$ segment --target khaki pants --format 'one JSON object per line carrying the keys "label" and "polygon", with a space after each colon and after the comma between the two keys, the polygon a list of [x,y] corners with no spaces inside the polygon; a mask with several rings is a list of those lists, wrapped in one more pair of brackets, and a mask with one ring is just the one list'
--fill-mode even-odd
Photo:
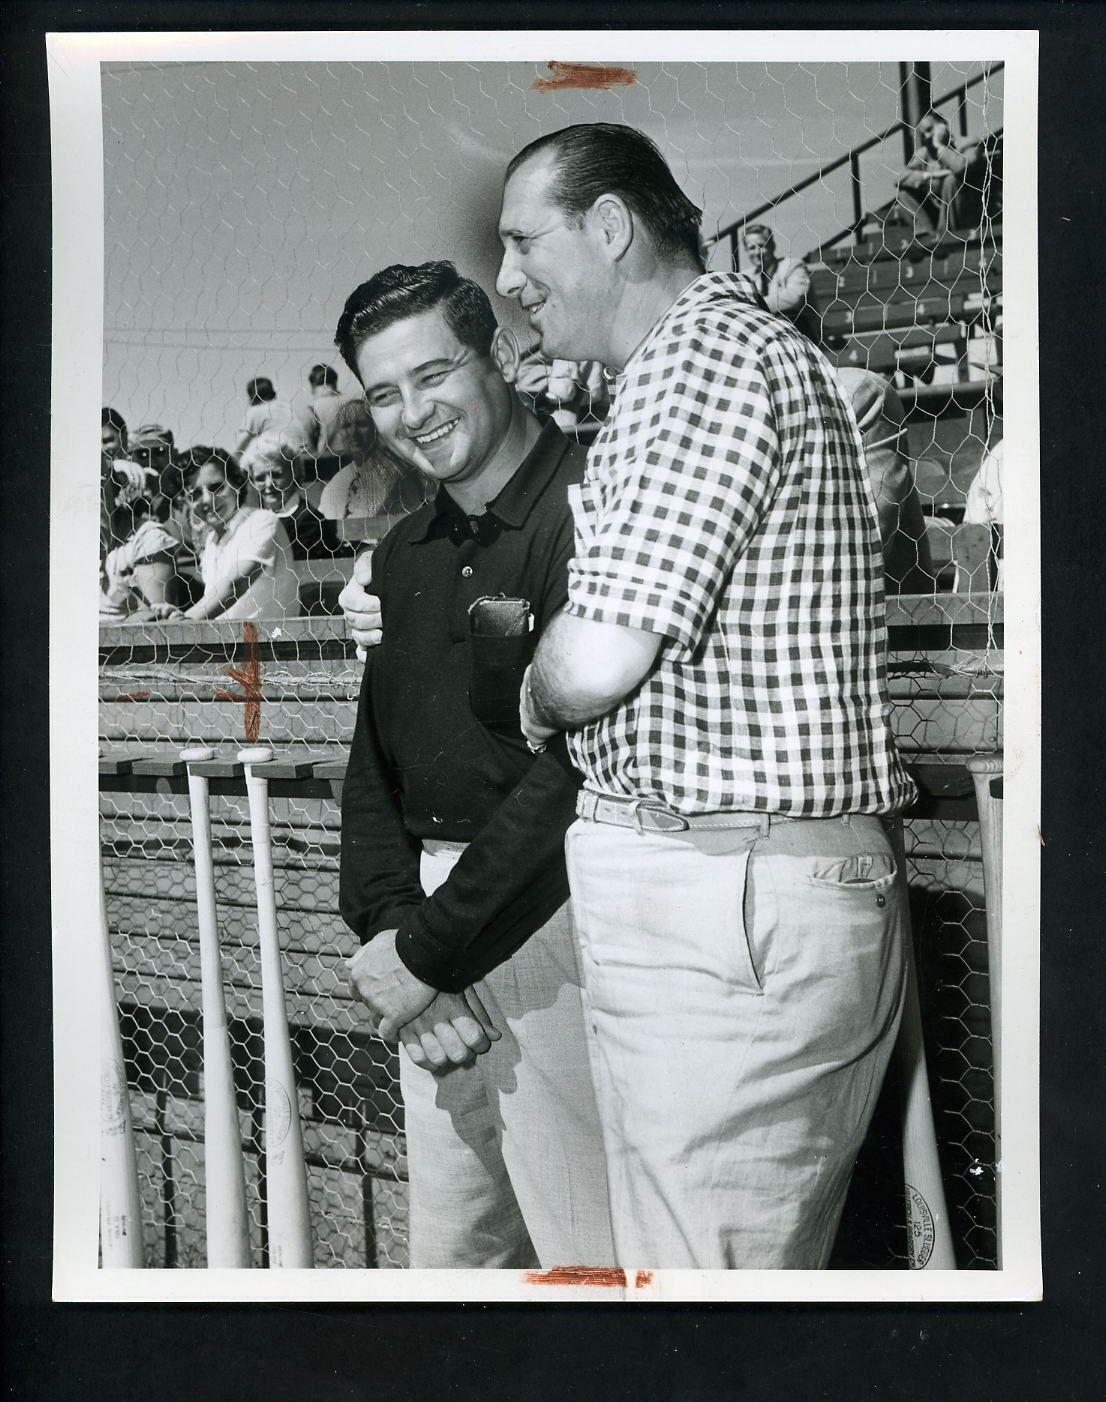
{"label": "khaki pants", "polygon": [[[475,985],[487,1011],[504,1036],[471,1065],[436,1074],[415,1066],[400,1052],[410,1183],[410,1266],[511,1268],[611,1265],[613,1258],[604,1158],[584,1031],[577,958],[570,909],[566,905],[509,960]],[[445,879],[463,847],[435,842],[422,854],[422,882],[429,894]]]}
{"label": "khaki pants", "polygon": [[853,1167],[896,1036],[903,992],[905,911],[890,842],[878,818],[855,817],[721,832],[650,833],[579,819],[568,832],[567,849],[597,1095],[605,1139],[617,1265],[629,1268],[819,1268],[828,1260]]}

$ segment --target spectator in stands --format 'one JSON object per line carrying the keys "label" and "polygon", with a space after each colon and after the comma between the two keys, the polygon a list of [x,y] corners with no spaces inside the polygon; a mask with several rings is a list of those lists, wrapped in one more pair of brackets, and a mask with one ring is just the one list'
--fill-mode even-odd
{"label": "spectator in stands", "polygon": [[978,223],[982,212],[982,196],[986,173],[986,157],[981,143],[970,143],[960,149],[953,138],[947,120],[931,109],[920,119],[915,130],[916,151],[898,181],[898,193],[888,215],[889,223],[906,222],[923,242],[938,238],[948,230],[967,227]]}
{"label": "spectator in stands", "polygon": [[194,512],[205,524],[208,531],[200,561],[204,595],[193,605],[174,614],[191,619],[233,619],[278,620],[299,614],[298,579],[292,567],[290,545],[282,523],[272,511],[249,507],[243,502],[248,478],[236,460],[215,447],[204,462],[197,461],[197,452],[185,471],[185,483]]}
{"label": "spectator in stands", "polygon": [[597,433],[606,414],[610,403],[609,385],[602,366],[594,361],[545,360],[536,347],[522,357],[516,388],[527,404],[542,422],[552,419],[563,433],[581,443],[590,443]]}
{"label": "spectator in stands", "polygon": [[101,441],[102,453],[112,459],[128,459],[128,433],[127,426],[122,416],[113,408],[104,405],[102,409],[102,426]]}
{"label": "spectator in stands", "polygon": [[258,495],[262,507],[274,513],[282,522],[289,539],[293,559],[301,559],[332,556],[340,550],[332,522],[326,520],[312,508],[295,479],[294,464],[278,434],[266,433],[253,440],[242,456],[241,463]]}
{"label": "spectator in stands", "polygon": [[317,363],[310,371],[308,379],[312,397],[303,417],[305,445],[305,454],[313,464],[313,478],[323,482],[329,482],[341,468],[343,454],[348,450],[343,413],[346,402],[337,387],[337,373],[331,365]]}
{"label": "spectator in stands", "polygon": [[425,503],[427,489],[420,475],[381,446],[368,409],[363,400],[345,400],[340,424],[347,460],[324,488],[319,501],[319,512],[326,520],[335,521],[379,517],[399,519]]}
{"label": "spectator in stands", "polygon": [[[1001,439],[984,454],[979,468],[968,489],[963,520],[965,524],[976,524],[991,527],[1002,527],[1004,522],[1003,462],[1004,458],[1003,443]],[[1004,586],[1004,562],[1000,553],[996,570],[995,589],[1002,590]]]}
{"label": "spectator in stands", "polygon": [[848,397],[862,435],[868,476],[876,502],[879,519],[886,591],[891,594],[930,592],[935,585],[924,517],[906,450],[905,408],[887,378],[859,367],[836,366],[835,375]]}
{"label": "spectator in stands", "polygon": [[177,486],[177,469],[170,467],[151,493],[116,504],[110,515],[110,546],[101,559],[100,617],[102,621],[123,621],[131,617],[152,617],[175,612],[190,601],[188,586],[179,569],[180,541],[166,524],[172,494]]}
{"label": "spectator in stands", "polygon": [[289,448],[297,455],[307,451],[307,429],[303,414],[296,412],[290,403],[277,397],[271,380],[265,377],[256,377],[248,381],[246,388],[249,407],[237,438],[236,451],[241,455],[253,440],[265,433],[278,433]]}
{"label": "spectator in stands", "polygon": [[121,414],[105,405],[102,409],[100,504],[100,541],[102,558],[116,543],[112,531],[111,520],[114,509],[132,502],[149,490],[151,484],[147,467],[130,459],[127,426]]}
{"label": "spectator in stands", "polygon": [[800,258],[780,258],[776,251],[774,232],[766,224],[746,224],[742,234],[742,243],[750,264],[750,276],[769,309],[786,317],[817,344],[821,338],[821,320],[811,299],[811,276],[805,261]]}

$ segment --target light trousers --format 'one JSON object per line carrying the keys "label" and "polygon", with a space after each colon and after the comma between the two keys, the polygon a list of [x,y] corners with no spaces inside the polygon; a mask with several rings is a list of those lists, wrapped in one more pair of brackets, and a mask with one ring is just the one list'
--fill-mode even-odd
{"label": "light trousers", "polygon": [[905,906],[890,842],[879,818],[855,817],[718,832],[650,833],[579,819],[567,833],[568,864],[584,980],[586,1013],[611,1194],[616,1264],[631,1268],[821,1268],[828,1261],[856,1155],[864,1137],[897,1032],[903,994]]}
{"label": "light trousers", "polygon": [[[614,1256],[603,1149],[584,1031],[578,962],[570,908],[566,905],[507,961],[474,986],[503,1037],[470,1065],[435,1074],[414,1064],[400,1052],[410,1186],[410,1265],[415,1268],[609,1266]],[[428,895],[444,880],[463,849],[460,844],[426,843],[420,876]]]}

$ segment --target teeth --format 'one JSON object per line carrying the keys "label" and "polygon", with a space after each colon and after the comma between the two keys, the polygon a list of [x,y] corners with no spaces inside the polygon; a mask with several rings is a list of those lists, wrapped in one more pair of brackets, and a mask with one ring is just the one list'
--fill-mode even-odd
{"label": "teeth", "polygon": [[421,446],[427,445],[440,439],[450,432],[459,420],[454,420],[427,434],[415,436],[415,441]]}

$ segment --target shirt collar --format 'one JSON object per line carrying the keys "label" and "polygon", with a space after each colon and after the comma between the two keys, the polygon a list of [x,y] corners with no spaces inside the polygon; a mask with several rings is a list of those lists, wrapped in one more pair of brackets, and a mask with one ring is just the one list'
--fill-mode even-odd
{"label": "shirt collar", "polygon": [[693,279],[655,323],[629,357],[619,378],[624,377],[631,364],[660,337],[664,335],[670,323],[686,312],[699,309],[721,300],[742,302],[754,308],[763,308],[764,304],[748,275],[719,270],[703,273]]}
{"label": "shirt collar", "polygon": [[[552,421],[542,427],[535,443],[518,468],[493,501],[487,505],[484,515],[494,517],[501,525],[517,529],[524,525],[530,512],[560,465],[570,445],[569,441]],[[428,504],[426,525],[410,542],[415,545],[448,534],[457,517],[467,517],[443,486],[439,486],[435,498]]]}

